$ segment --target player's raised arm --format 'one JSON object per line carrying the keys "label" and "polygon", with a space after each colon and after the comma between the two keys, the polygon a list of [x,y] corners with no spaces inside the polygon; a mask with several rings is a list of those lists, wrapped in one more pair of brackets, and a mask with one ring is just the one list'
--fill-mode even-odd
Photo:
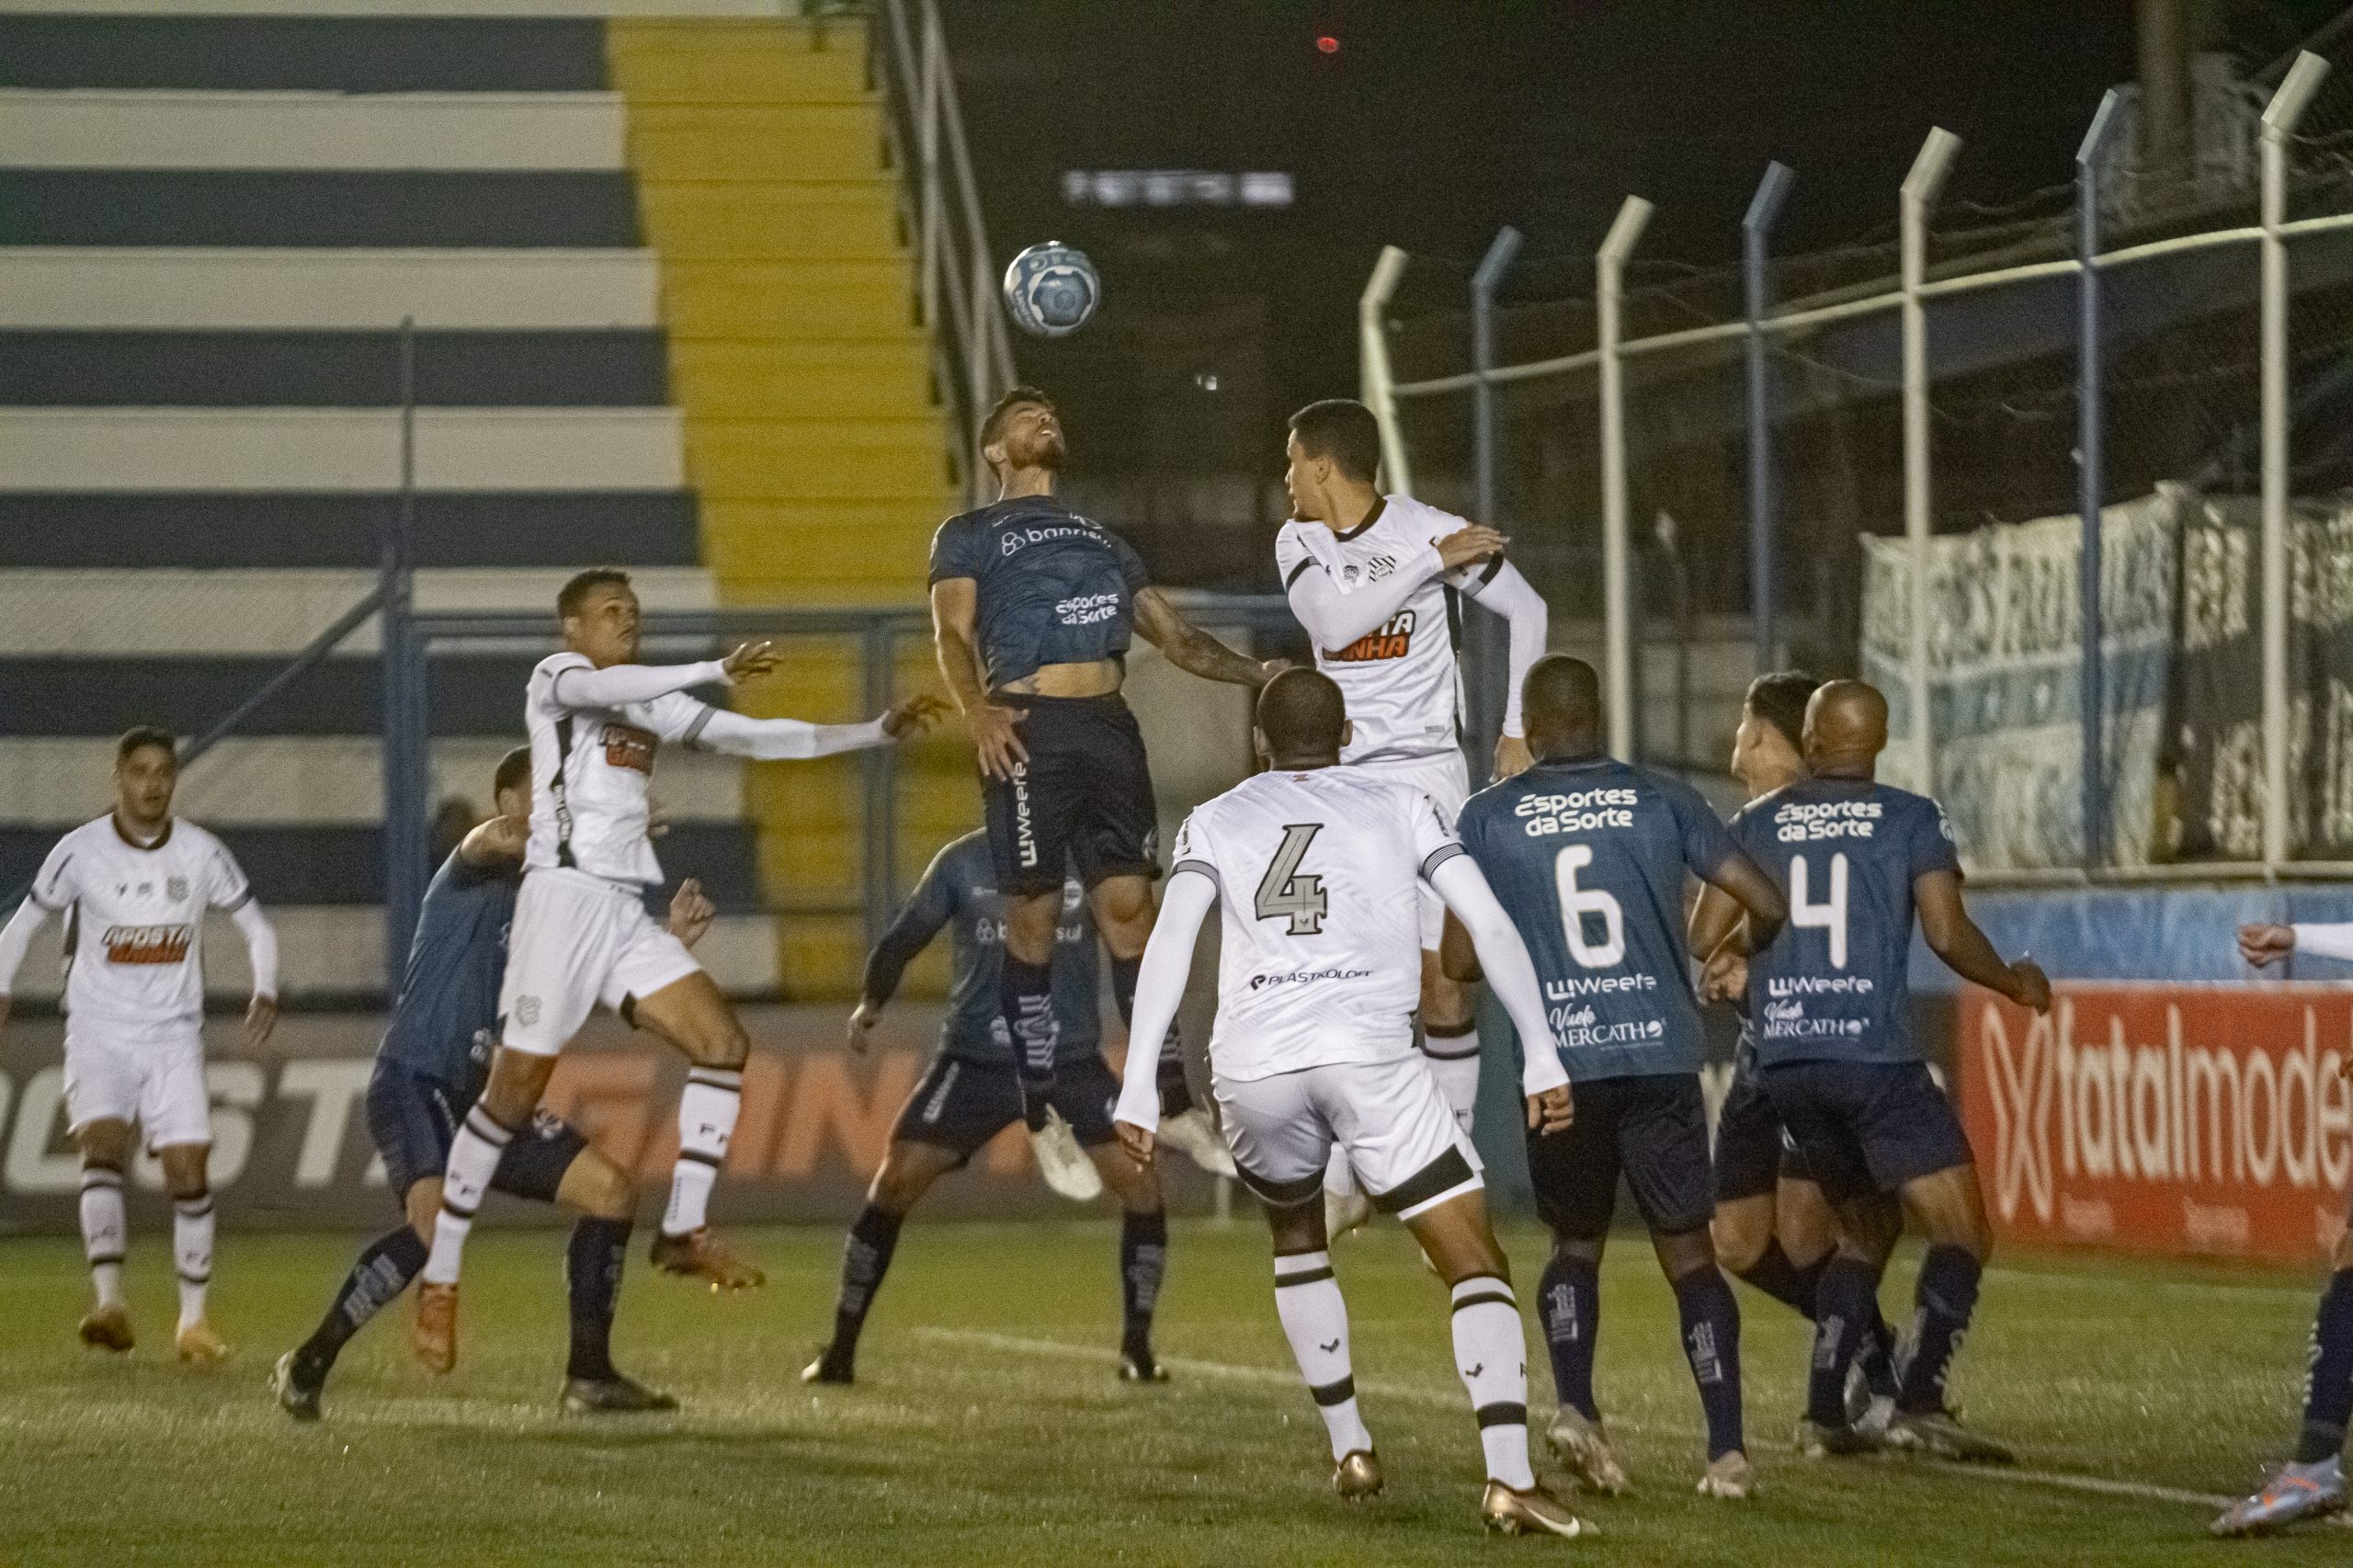
{"label": "player's raised arm", "polygon": [[1141,964],[1129,1033],[1131,1052],[1114,1114],[1115,1131],[1125,1152],[1139,1165],[1150,1165],[1161,1114],[1154,1060],[1133,1061],[1134,1042],[1165,1039],[1182,999],[1200,926],[1217,901],[1220,884],[1204,861],[1179,861],[1165,886],[1160,910]]}
{"label": "player's raised arm", "polygon": [[1135,631],[1157,646],[1172,665],[1208,680],[1260,688],[1284,667],[1284,660],[1258,661],[1243,655],[1187,620],[1156,586],[1143,586],[1135,594]]}
{"label": "player's raised arm", "polygon": [[[1282,562],[1287,598],[1294,614],[1318,648],[1340,649],[1382,626],[1432,577],[1498,554],[1508,540],[1495,529],[1471,524],[1405,558],[1391,574],[1347,593],[1304,547],[1287,543],[1279,551],[1284,557],[1296,548],[1298,558]],[[1510,707],[1516,715],[1518,706],[1516,679]]]}
{"label": "player's raised arm", "polygon": [[944,849],[935,856],[917,885],[870,952],[866,964],[858,1001],[847,1024],[847,1042],[853,1051],[862,1052],[868,1046],[869,1032],[900,983],[905,968],[948,924],[954,913],[955,892],[946,868],[949,851]]}
{"label": "player's raised arm", "polygon": [[768,672],[777,661],[770,643],[763,642],[741,645],[721,659],[673,665],[615,664],[599,668],[585,663],[561,666],[550,677],[548,698],[562,708],[609,708],[653,700],[699,685],[728,684]]}

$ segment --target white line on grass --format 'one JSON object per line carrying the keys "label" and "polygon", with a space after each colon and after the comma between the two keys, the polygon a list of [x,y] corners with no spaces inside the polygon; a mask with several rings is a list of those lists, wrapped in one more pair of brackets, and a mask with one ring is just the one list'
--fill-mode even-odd
{"label": "white line on grass", "polygon": [[[2093,1494],[2163,1502],[2211,1509],[2228,1507],[2235,1498],[2151,1483],[2066,1472],[2028,1469],[1963,1465],[1930,1460],[1930,1468],[1976,1481],[1993,1481]],[[1099,1346],[973,1330],[919,1327],[912,1331],[916,1338],[942,1344],[958,1344],[1021,1355],[1102,1362],[1117,1361],[1119,1353]],[[1295,1390],[1302,1386],[1297,1371],[1172,1356],[1160,1358],[1170,1369],[1207,1380]],[[1356,1380],[1358,1390],[1378,1397],[1450,1410],[1461,1408],[1462,1397],[1415,1384]],[[1613,1418],[1612,1428],[1630,1431],[1637,1428]],[[2334,1522],[2353,1527],[2353,1516],[2339,1516]]]}

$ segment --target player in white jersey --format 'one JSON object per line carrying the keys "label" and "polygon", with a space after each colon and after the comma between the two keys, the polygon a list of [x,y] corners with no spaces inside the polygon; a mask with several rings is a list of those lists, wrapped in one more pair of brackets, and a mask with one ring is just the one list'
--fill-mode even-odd
{"label": "player in white jersey", "polygon": [[[1431,885],[1465,925],[1528,1048],[1523,1080],[1530,1124],[1552,1132],[1568,1125],[1572,1100],[1529,960],[1510,922],[1438,811],[1419,790],[1339,762],[1349,731],[1340,690],[1326,676],[1299,668],[1276,676],[1259,697],[1256,742],[1270,769],[1198,808],[1185,823],[1139,982],[1131,1039],[1158,1040],[1176,1014],[1200,926],[1213,903],[1223,904],[1218,1012],[1209,1052],[1222,1130],[1242,1178],[1265,1202],[1274,1242],[1277,1313],[1327,1428],[1340,1495],[1358,1499],[1381,1490],[1381,1472],[1355,1399],[1345,1304],[1335,1280],[1320,1196],[1331,1151],[1344,1148],[1380,1207],[1405,1222],[1451,1291],[1453,1349],[1477,1418],[1488,1480],[1480,1506],[1489,1528],[1575,1536],[1589,1528],[1537,1490],[1527,1450],[1525,1340],[1504,1254],[1493,1235],[1472,1153],[1414,1039],[1418,969],[1417,885]],[[1114,1126],[1131,1157],[1149,1165],[1160,1110],[1153,1072],[1141,1067],[1126,1075]]]}
{"label": "player in white jersey", "polygon": [[[1286,483],[1294,517],[1277,535],[1277,563],[1289,602],[1314,644],[1317,667],[1341,686],[1354,732],[1342,762],[1378,770],[1428,795],[1451,827],[1471,789],[1462,752],[1461,677],[1456,653],[1461,599],[1467,597],[1506,619],[1509,629],[1508,696],[1495,755],[1495,776],[1508,777],[1529,766],[1519,697],[1527,671],[1546,650],[1549,615],[1543,600],[1503,555],[1504,535],[1406,496],[1381,494],[1375,481],[1381,449],[1378,423],[1363,403],[1336,398],[1309,404],[1290,420]],[[1438,958],[1445,910],[1427,888],[1420,896],[1422,1047],[1458,1119],[1468,1131],[1478,1096],[1480,1051],[1474,999],[1467,986],[1446,976]],[[1331,1219],[1342,1230],[1362,1221],[1369,1211],[1344,1163],[1336,1160],[1329,1176]]]}
{"label": "player in white jersey", "polygon": [[644,891],[663,879],[650,839],[647,790],[657,749],[665,740],[761,760],[815,757],[882,745],[928,723],[943,707],[937,698],[915,697],[866,724],[829,726],[744,717],[687,696],[688,689],[763,674],[776,663],[768,643],[745,644],[722,659],[664,667],[639,665],[639,604],[625,573],[603,567],[575,574],[557,597],[565,650],[540,662],[529,678],[525,716],[532,751],[530,826],[500,999],[503,1033],[487,1084],[450,1145],[431,1252],[422,1271],[412,1346],[428,1369],[447,1372],[456,1358],[456,1291],[463,1244],[506,1144],[535,1111],[560,1053],[599,1002],[679,1048],[692,1062],[678,1108],[679,1152],[667,1208],[651,1253],[655,1267],[732,1290],[762,1284],[763,1275],[710,1235],[705,1223],[708,1200],[737,1118],[748,1040],[728,1001],[679,940],[646,912]]}
{"label": "player in white jersey", "polygon": [[208,1168],[211,1135],[201,1035],[204,990],[201,947],[204,916],[210,908],[228,911],[246,943],[254,982],[245,1024],[255,1044],[267,1040],[277,1017],[277,940],[235,859],[213,835],[170,813],[178,765],[175,737],[143,726],[128,732],[117,744],[114,810],[66,834],[49,854],[25,899],[0,935],[0,1027],[6,1022],[12,983],[37,931],[52,914],[64,917],[67,933],[65,1083],[69,1131],[83,1161],[79,1215],[97,1301],[79,1325],[80,1339],[93,1347],[127,1352],[135,1343],[121,1289],[126,1225],[122,1182],[134,1119],[160,1164],[175,1213],[175,1260],[179,1281],[178,1357],[188,1364],[208,1365],[227,1355],[227,1346],[205,1318],[215,1226]]}

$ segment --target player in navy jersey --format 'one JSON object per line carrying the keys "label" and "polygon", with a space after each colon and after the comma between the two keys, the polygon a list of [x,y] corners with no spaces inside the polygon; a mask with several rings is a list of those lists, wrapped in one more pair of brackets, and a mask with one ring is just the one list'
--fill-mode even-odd
{"label": "player in navy jersey", "polygon": [[[502,759],[493,779],[496,816],[472,829],[436,872],[425,897],[392,1017],[380,1047],[365,1103],[368,1125],[406,1221],[365,1246],[311,1338],[278,1360],[271,1382],[282,1406],[300,1420],[317,1420],[324,1384],[342,1348],[371,1317],[401,1294],[424,1266],[441,1199],[442,1176],[458,1121],[481,1091],[497,1040],[500,987],[529,827],[531,752],[520,746]],[[542,1109],[504,1151],[491,1186],[512,1196],[568,1206],[579,1212],[566,1256],[572,1343],[562,1403],[574,1413],[672,1410],[677,1402],[616,1371],[608,1343],[637,1195],[633,1177],[563,1120]],[[709,928],[713,910],[690,880],[672,901],[670,930],[690,946]]]}
{"label": "player in navy jersey", "polygon": [[[974,831],[944,846],[870,957],[859,1000],[847,1026],[850,1049],[863,1053],[879,1014],[895,991],[904,968],[944,927],[952,935],[950,993],[937,1053],[899,1115],[888,1150],[847,1241],[833,1338],[801,1375],[807,1382],[850,1383],[862,1324],[891,1262],[904,1219],[937,1179],[961,1167],[1023,1113],[1013,1050],[996,1000],[1004,948],[1005,908],[984,831]],[[1122,1378],[1135,1382],[1165,1381],[1151,1348],[1151,1322],[1165,1263],[1166,1224],[1157,1176],[1120,1154],[1109,1116],[1120,1085],[1099,1051],[1097,930],[1075,879],[1064,882],[1051,967],[1056,1037],[1055,1075],[1046,1096],[1091,1160],[1092,1190],[1065,1196],[1093,1197],[1108,1183],[1121,1204]]]}
{"label": "player in navy jersey", "polygon": [[[1711,1232],[1719,1262],[1725,1269],[1809,1319],[1814,1316],[1819,1279],[1835,1251],[1836,1221],[1819,1185],[1781,1123],[1756,1068],[1753,1020],[1743,1011],[1732,1076],[1718,1113],[1714,1147],[1716,1204]],[[1801,671],[1782,671],[1756,677],[1745,696],[1729,768],[1753,801],[1803,778],[1802,729],[1806,704],[1820,682]],[[1881,1430],[1893,1410],[1895,1388],[1892,1333],[1874,1305],[1873,1318],[1858,1358],[1860,1376],[1849,1392],[1862,1401],[1858,1424],[1869,1431]],[[1745,971],[1726,980],[1735,994],[1745,995]],[[1882,1199],[1893,1215],[1895,1199]]]}
{"label": "player in navy jersey", "polygon": [[[1574,1095],[1574,1118],[1565,1131],[1527,1141],[1537,1206],[1555,1242],[1538,1294],[1560,1403],[1547,1434],[1561,1460],[1586,1486],[1612,1494],[1627,1490],[1627,1477],[1607,1438],[1591,1384],[1600,1262],[1622,1175],[1650,1231],[1654,1253],[1678,1300],[1683,1342],[1707,1417],[1709,1462],[1698,1490],[1722,1499],[1745,1497],[1754,1483],[1742,1428],[1738,1304],[1717,1265],[1710,1233],[1713,1199],[1705,1108],[1700,1087],[1701,1027],[1683,933],[1686,876],[1696,876],[1746,909],[1758,930],[1768,930],[1784,916],[1780,892],[1734,842],[1706,801],[1682,780],[1612,759],[1602,751],[1598,676],[1588,663],[1557,653],[1538,660],[1525,680],[1524,707],[1533,767],[1470,798],[1460,817],[1461,838],[1510,915],[1534,962]],[[1475,958],[1459,937],[1448,956],[1461,979],[1475,978]]]}
{"label": "player in navy jersey", "polygon": [[[1142,562],[1126,541],[1054,498],[1065,442],[1053,403],[1035,388],[1015,387],[995,404],[981,429],[981,451],[1000,488],[995,504],[949,518],[934,536],[929,574],[938,666],[974,739],[997,884],[1007,900],[1000,1010],[1017,1044],[1025,1119],[1048,1168],[1081,1159],[1048,1103],[1056,1048],[1050,977],[1054,925],[1067,863],[1075,865],[1110,958],[1115,1002],[1123,1022],[1131,1016],[1136,974],[1155,915],[1150,883],[1158,874],[1154,790],[1139,729],[1120,693],[1131,631],[1155,644],[1174,665],[1208,679],[1259,688],[1281,665],[1245,658],[1187,622],[1148,581]],[[1165,1109],[1173,1115],[1191,1108],[1179,1058],[1164,1046],[1160,1076]]]}
{"label": "player in navy jersey", "polygon": [[[1928,1236],[1888,1442],[1967,1461],[2007,1462],[2008,1449],[1962,1428],[1946,1410],[1947,1371],[1970,1323],[1992,1236],[1972,1155],[1957,1113],[1929,1074],[1914,1036],[1906,971],[1915,915],[1929,949],[1962,977],[2041,1012],[2049,1009],[2049,980],[2029,960],[2006,964],[1963,908],[1960,861],[1942,810],[1932,799],[1875,782],[1876,758],[1887,743],[1887,702],[1873,687],[1853,680],[1826,683],[1810,700],[1802,736],[1808,776],[1751,803],[1733,819],[1733,836],[1787,888],[1790,918],[1778,931],[1736,933],[1740,912],[1711,892],[1693,915],[1693,945],[1706,953],[1744,946],[1757,1061],[1768,1094],[1840,1219],[1838,1247],[1817,1286],[1815,1345],[1799,1445],[1807,1455],[1864,1451],[1879,1443],[1848,1423],[1844,1391],[1899,1230],[1878,1196],[1895,1195]],[[1710,994],[1718,992],[1729,953],[1711,958]]]}

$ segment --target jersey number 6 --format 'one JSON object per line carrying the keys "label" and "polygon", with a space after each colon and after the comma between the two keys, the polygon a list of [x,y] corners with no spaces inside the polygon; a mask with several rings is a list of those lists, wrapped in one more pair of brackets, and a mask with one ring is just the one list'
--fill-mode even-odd
{"label": "jersey number 6", "polygon": [[[1620,964],[1625,957],[1624,924],[1621,905],[1608,891],[1577,887],[1576,871],[1593,862],[1593,850],[1588,844],[1574,844],[1562,848],[1555,861],[1556,888],[1563,918],[1563,933],[1570,953],[1579,965],[1588,969],[1609,968]],[[1600,918],[1604,936],[1598,944],[1586,941],[1585,918],[1588,914]]]}
{"label": "jersey number 6", "polygon": [[1289,918],[1288,933],[1294,936],[1320,934],[1329,900],[1316,874],[1297,874],[1298,865],[1324,824],[1286,824],[1283,839],[1256,890],[1254,907],[1257,919]]}

